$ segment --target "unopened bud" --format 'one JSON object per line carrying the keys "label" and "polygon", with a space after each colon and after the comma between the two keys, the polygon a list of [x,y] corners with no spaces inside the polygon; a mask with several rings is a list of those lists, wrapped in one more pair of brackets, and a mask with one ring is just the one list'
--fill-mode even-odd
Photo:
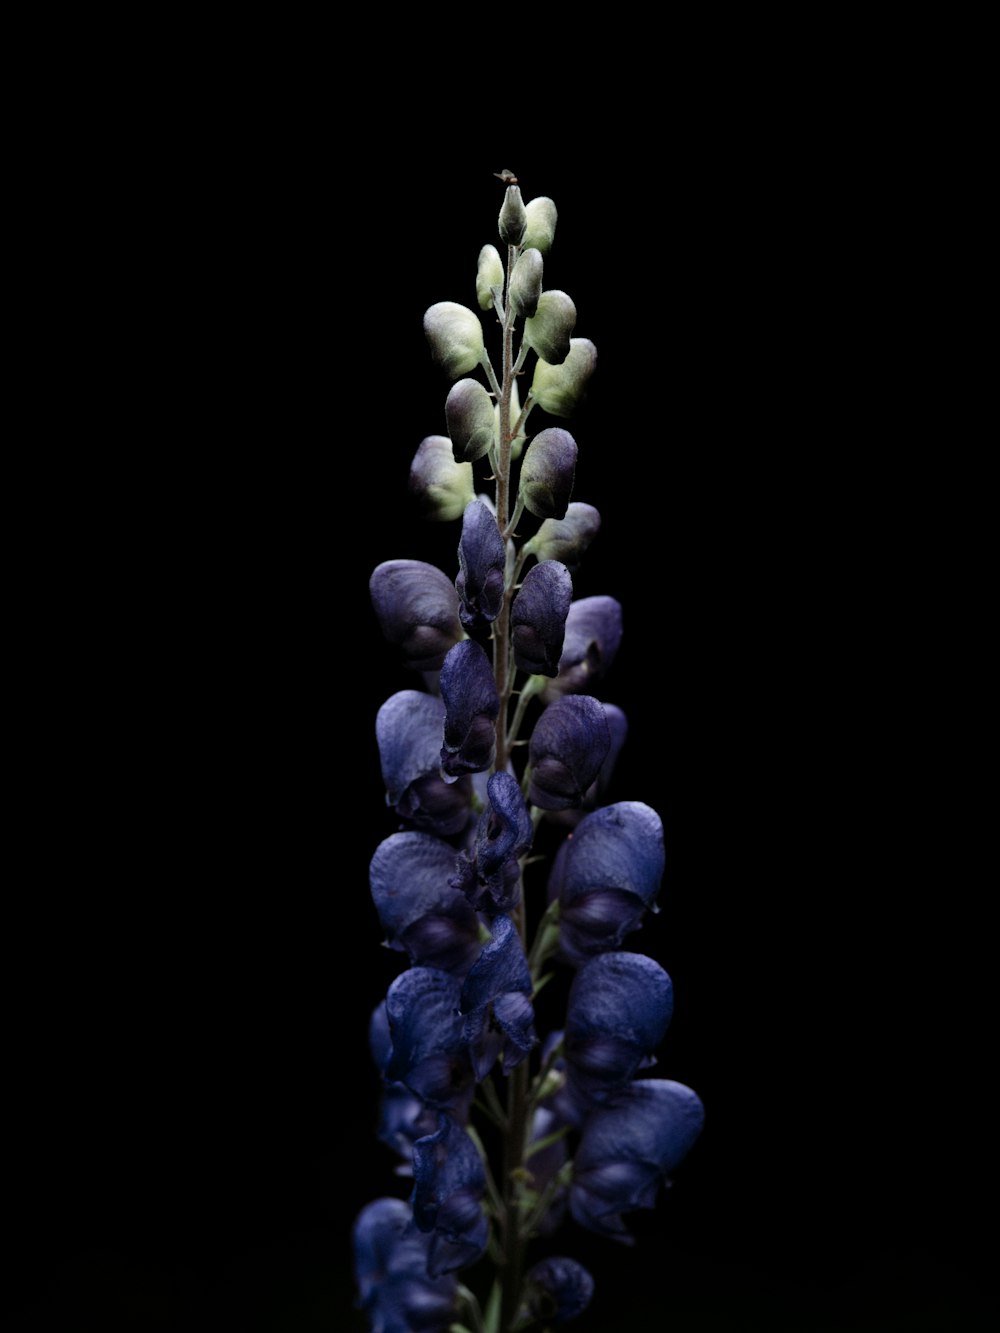
{"label": "unopened bud", "polygon": [[542,292],[543,270],[543,261],[540,251],[534,247],[522,251],[515,264],[511,278],[510,291],[511,302],[517,314],[528,318],[535,314]]}
{"label": "unopened bud", "polygon": [[535,315],[525,321],[524,339],[540,358],[552,365],[560,365],[569,354],[571,335],[576,322],[577,314],[573,301],[565,292],[558,290],[543,291],[538,303]]}
{"label": "unopened bud", "polygon": [[587,338],[570,338],[569,354],[560,365],[552,365],[540,357],[536,363],[531,390],[533,398],[540,407],[551,415],[564,418],[572,415],[584,394],[587,384],[596,367],[597,354],[595,345]]}
{"label": "unopened bud", "polygon": [[447,397],[445,407],[447,426],[452,445],[454,458],[457,463],[472,462],[486,454],[494,440],[494,407],[493,402],[486,390],[478,381],[466,378],[455,382]]}
{"label": "unopened bud", "polygon": [[476,284],[477,298],[480,309],[485,310],[493,309],[494,304],[494,293],[502,294],[504,279],[504,266],[498,251],[494,245],[484,245],[479,253]]}
{"label": "unopened bud", "polygon": [[561,519],[546,518],[534,536],[523,546],[524,555],[535,555],[539,561],[556,560],[566,565],[572,573],[578,565],[585,551],[598,532],[600,525],[600,514],[596,508],[583,502],[573,502],[568,505],[565,516]]}
{"label": "unopened bud", "polygon": [[501,238],[506,244],[516,246],[521,244],[526,225],[526,211],[522,199],[520,188],[516,183],[507,186],[503,203],[499,217],[499,231]]}
{"label": "unopened bud", "polygon": [[423,326],[434,360],[453,379],[475,369],[486,354],[480,317],[465,306],[452,302],[440,302],[430,307],[424,314]]}
{"label": "unopened bud", "polygon": [[543,196],[531,200],[525,207],[526,227],[522,242],[523,247],[535,247],[544,255],[548,253],[553,243],[557,218],[556,206],[551,198]]}
{"label": "unopened bud", "polygon": [[568,431],[559,427],[549,427],[532,438],[525,453],[520,476],[520,494],[526,508],[534,515],[541,518],[565,518],[573,485],[578,451],[576,443]]}
{"label": "unopened bud", "polygon": [[474,498],[472,464],[467,462],[455,462],[452,443],[448,437],[435,435],[425,438],[421,443],[412,462],[409,477],[409,491],[417,500],[425,517],[433,521],[450,521],[461,517],[465,508]]}

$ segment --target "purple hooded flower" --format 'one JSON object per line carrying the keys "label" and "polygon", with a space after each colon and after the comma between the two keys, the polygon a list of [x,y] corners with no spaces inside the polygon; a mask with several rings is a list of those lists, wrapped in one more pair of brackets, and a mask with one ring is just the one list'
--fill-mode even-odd
{"label": "purple hooded flower", "polygon": [[551,823],[571,829],[576,827],[583,818],[602,804],[611,781],[618,758],[627,737],[628,725],[625,713],[615,705],[602,700],[609,729],[611,741],[608,753],[597,777],[585,794],[579,807],[547,812],[546,818]]}
{"label": "purple hooded flower", "polygon": [[580,966],[570,987],[564,1036],[565,1059],[570,1092],[577,1102],[586,1107],[605,1100],[631,1080],[639,1068],[653,1064],[652,1054],[664,1038],[673,1008],[672,982],[663,968],[651,958],[637,953],[610,951],[591,958]]}
{"label": "purple hooded flower", "polygon": [[605,1105],[594,1109],[587,1119],[574,1160],[570,1200],[571,1213],[580,1226],[630,1245],[634,1239],[624,1225],[622,1214],[641,1208],[654,1208],[660,1185],[670,1183],[670,1177],[701,1133],[704,1117],[702,1102],[690,1088],[668,1080],[638,1080],[628,1084]]}
{"label": "purple hooded flower", "polygon": [[455,779],[465,773],[486,771],[492,763],[495,755],[496,727],[500,706],[492,665],[484,649],[472,640],[466,640],[452,647],[446,658],[440,674],[440,692],[445,705],[444,744],[440,751],[440,763],[444,774]]}
{"label": "purple hooded flower", "polygon": [[503,605],[505,573],[505,549],[495,515],[484,502],[476,500],[464,510],[462,534],[458,550],[460,570],[454,583],[461,602],[459,613],[462,624],[470,631],[483,629],[497,617]]}
{"label": "purple hooded flower", "polygon": [[412,964],[433,967],[462,976],[475,962],[481,949],[478,917],[464,895],[449,884],[455,870],[458,855],[451,845],[419,830],[391,834],[376,849],[369,866],[369,887],[389,947],[408,953]]}
{"label": "purple hooded flower", "polygon": [[469,1266],[483,1255],[488,1241],[489,1227],[482,1203],[486,1185],[484,1168],[477,1149],[469,1134],[448,1115],[441,1113],[436,1132],[415,1142],[413,1156],[414,1191],[412,1197],[414,1221],[421,1231],[431,1233],[427,1271],[432,1278]]}
{"label": "purple hooded flower", "polygon": [[527,672],[554,677],[558,674],[560,658],[563,650],[565,623],[572,599],[572,579],[566,566],[555,560],[545,560],[529,570],[512,604],[510,620],[516,667]]}
{"label": "purple hooded flower", "polygon": [[454,1319],[457,1283],[451,1275],[428,1276],[429,1237],[415,1229],[410,1204],[397,1198],[382,1197],[366,1205],[356,1217],[352,1230],[354,1270],[359,1306],[365,1311],[373,1333],[445,1333]]}
{"label": "purple hooded flower", "polygon": [[591,692],[595,684],[604,678],[613,663],[619,649],[623,633],[621,604],[613,597],[602,595],[580,599],[572,603],[567,616],[563,649],[557,678],[545,686],[543,698],[547,703],[561,695]]}
{"label": "purple hooded flower", "polygon": [[560,900],[560,956],[577,966],[590,956],[619,948],[625,936],[640,927],[645,910],[655,911],[665,863],[662,822],[656,812],[642,802],[620,802],[597,809],[583,819],[572,835],[559,846],[548,881],[548,897]]}
{"label": "purple hooded flower", "polygon": [[425,1102],[440,1109],[456,1106],[473,1083],[473,1073],[464,1032],[465,1021],[459,1010],[462,984],[460,980],[440,970],[426,967],[412,967],[396,977],[389,987],[385,1001],[391,1041],[391,1053],[384,1067],[386,1080],[402,1083]]}
{"label": "purple hooded flower", "polygon": [[596,779],[610,749],[611,737],[604,706],[595,698],[585,695],[574,695],[559,699],[544,709],[536,724],[529,743],[529,761],[531,768],[529,800],[544,810],[557,810],[580,805],[587,790]]}
{"label": "purple hooded flower", "polygon": [[531,997],[533,988],[530,972],[518,931],[507,915],[497,915],[492,922],[493,938],[486,946],[466,978],[461,990],[461,1011],[466,1015],[465,1032],[477,1079],[485,1077],[498,1055],[502,1053],[502,1068],[505,1075],[520,1063],[536,1043]]}
{"label": "purple hooded flower", "polygon": [[583,1313],[589,1304],[594,1291],[594,1282],[590,1273],[574,1259],[562,1256],[551,1256],[534,1265],[525,1276],[525,1313],[538,1322],[559,1324],[567,1322]]}
{"label": "purple hooded flower", "polygon": [[376,719],[376,734],[387,803],[416,828],[445,838],[466,828],[471,816],[471,788],[467,780],[457,783],[446,783],[440,772],[440,753],[445,720],[445,706],[440,698],[420,691],[404,690],[394,694],[380,707]]}
{"label": "purple hooded flower", "polygon": [[383,634],[388,641],[400,648],[406,666],[420,671],[438,671],[449,649],[462,638],[458,598],[454,585],[440,569],[423,561],[399,559],[380,563],[371,575],[369,586],[374,610]]}
{"label": "purple hooded flower", "polygon": [[511,911],[520,899],[520,858],[530,850],[534,834],[534,827],[516,778],[506,771],[491,775],[487,785],[488,806],[480,818],[473,855],[460,857],[451,884],[462,891],[475,909],[490,915]]}
{"label": "purple hooded flower", "polygon": [[396,1174],[411,1174],[412,1144],[419,1138],[434,1131],[437,1123],[437,1111],[429,1107],[411,1092],[404,1084],[387,1080],[384,1071],[392,1055],[392,1043],[384,999],[373,1011],[369,1025],[369,1046],[373,1061],[382,1078],[379,1124],[376,1137],[401,1157],[403,1163],[396,1168]]}

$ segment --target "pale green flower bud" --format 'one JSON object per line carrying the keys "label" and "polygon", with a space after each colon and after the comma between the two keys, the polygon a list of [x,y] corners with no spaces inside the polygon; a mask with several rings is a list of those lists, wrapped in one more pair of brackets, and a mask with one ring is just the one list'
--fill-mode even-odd
{"label": "pale green flower bud", "polygon": [[423,326],[434,360],[453,379],[476,368],[486,353],[480,317],[465,306],[452,302],[440,302],[430,307],[424,314]]}
{"label": "pale green flower bud", "polygon": [[433,521],[449,521],[461,517],[467,505],[474,499],[472,463],[454,461],[452,441],[448,437],[435,435],[425,438],[421,443],[412,462],[409,477],[409,491],[417,500],[424,516]]}
{"label": "pale green flower bud", "polygon": [[522,251],[515,264],[512,274],[510,288],[510,296],[513,307],[518,315],[530,317],[534,315],[542,292],[543,270],[543,261],[540,251],[534,247]]}
{"label": "pale green flower bud", "polygon": [[542,196],[531,200],[525,207],[526,227],[522,242],[523,247],[536,247],[544,256],[548,253],[553,243],[557,218],[556,206],[551,198]]}
{"label": "pale green flower bud", "polygon": [[523,338],[538,356],[552,365],[560,365],[568,356],[570,348],[570,336],[576,323],[577,313],[574,303],[564,291],[550,290],[542,293],[534,316],[525,321]]}
{"label": "pale green flower bud", "polygon": [[576,443],[568,431],[559,427],[548,427],[532,438],[525,453],[519,480],[520,496],[529,512],[537,517],[563,519],[566,515],[573,484],[578,451]]}
{"label": "pale green flower bud", "polygon": [[597,354],[595,345],[588,339],[570,339],[569,353],[561,364],[553,366],[541,358],[536,362],[531,391],[535,401],[545,412],[558,417],[570,417],[575,410],[596,367]]}
{"label": "pale green flower bud", "polygon": [[479,382],[471,379],[461,379],[453,385],[446,400],[445,408],[448,431],[451,441],[455,461],[471,463],[486,454],[494,441],[494,406],[491,397]]}
{"label": "pale green flower bud", "polygon": [[520,245],[526,225],[526,211],[522,199],[520,188],[517,184],[507,185],[503,204],[499,217],[499,232],[502,240],[509,245]]}
{"label": "pale green flower bud", "polygon": [[536,556],[538,561],[555,560],[563,564],[573,573],[579,565],[585,551],[599,531],[601,521],[599,511],[591,505],[581,502],[573,502],[568,505],[565,516],[561,519],[546,518],[536,533],[523,547],[523,554]]}
{"label": "pale green flower bud", "polygon": [[485,310],[493,309],[494,304],[494,288],[499,289],[497,294],[502,295],[504,280],[504,266],[498,250],[492,245],[484,245],[479,255],[476,284],[477,298],[480,309]]}

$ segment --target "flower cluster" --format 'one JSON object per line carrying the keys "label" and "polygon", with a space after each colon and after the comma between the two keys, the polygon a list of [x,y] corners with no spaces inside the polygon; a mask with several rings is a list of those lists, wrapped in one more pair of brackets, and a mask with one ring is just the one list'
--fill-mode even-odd
{"label": "flower cluster", "polygon": [[[551,198],[523,201],[518,181],[505,170],[497,246],[482,246],[473,282],[478,310],[445,300],[427,309],[423,324],[432,359],[451,384],[443,404],[447,435],[426,436],[411,463],[409,489],[429,518],[459,525],[454,573],[415,558],[387,558],[370,576],[370,594],[378,625],[410,678],[378,711],[375,730],[386,801],[399,823],[370,858],[370,892],[386,944],[401,955],[399,971],[369,1021],[370,1050],[383,1084],[378,1137],[397,1159],[408,1197],[379,1197],[362,1210],[353,1229],[358,1300],[375,1332],[472,1328],[497,1333],[563,1323],[587,1308],[594,1282],[582,1265],[552,1247],[564,1222],[630,1244],[626,1214],[650,1207],[701,1131],[702,1104],[691,1088],[647,1076],[672,1015],[671,979],[656,961],[627,947],[647,912],[655,912],[664,869],[663,827],[657,812],[639,800],[604,801],[628,729],[624,711],[599,697],[622,638],[622,606],[614,596],[574,597],[574,575],[601,525],[597,508],[572,499],[578,448],[566,426],[585,398],[598,356],[592,341],[575,335],[577,309],[566,292],[543,285],[558,214]],[[556,978],[566,987],[563,1026],[539,1032],[534,1003],[543,985]],[[482,312],[499,323],[501,348],[497,367],[487,350]],[[471,1287],[489,1257],[497,1276],[482,1300]],[[553,844],[548,873],[525,868],[540,857],[543,831]],[[553,421],[529,435],[528,421],[537,410]]]}

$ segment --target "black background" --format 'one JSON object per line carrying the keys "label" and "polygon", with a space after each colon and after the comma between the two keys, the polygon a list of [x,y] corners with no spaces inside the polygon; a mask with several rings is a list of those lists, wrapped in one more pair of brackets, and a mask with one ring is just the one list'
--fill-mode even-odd
{"label": "black background", "polygon": [[625,708],[631,728],[611,795],[650,803],[663,817],[668,855],[661,911],[633,940],[671,973],[677,1007],[655,1072],[695,1087],[707,1107],[705,1132],[654,1213],[635,1216],[636,1247],[622,1250],[568,1226],[563,1248],[589,1262],[598,1285],[584,1328],[836,1330],[973,1328],[985,1299],[976,1221],[982,1056],[969,1036],[976,975],[959,949],[968,883],[934,687],[944,594],[926,537],[935,509],[915,494],[893,413],[894,366],[884,269],[860,233],[878,191],[864,178],[847,194],[829,190],[829,174],[713,143],[621,165],[582,151],[488,142],[477,155],[395,142],[324,158],[269,136],[264,118],[236,158],[205,150],[135,206],[158,246],[142,256],[143,292],[117,292],[115,312],[137,309],[90,401],[108,399],[110,448],[63,472],[36,544],[47,592],[16,822],[22,854],[5,938],[9,981],[4,1203],[12,1228],[3,1306],[25,1326],[306,1330],[355,1327],[348,1227],[371,1197],[406,1191],[373,1134],[378,1090],[365,1045],[368,1016],[401,964],[385,949],[368,894],[367,862],[394,825],[384,805],[372,728],[379,703],[411,682],[377,632],[366,581],[380,560],[412,556],[452,569],[458,528],[419,522],[405,489],[410,459],[424,435],[443,432],[447,383],[429,361],[420,317],[438,299],[473,304],[477,251],[496,237],[501,167],[516,169],[526,198],[550,194],[560,213],[545,283],[569,291],[600,358],[587,405],[570,425],[580,449],[575,497],[598,505],[604,523],[577,579],[577,594],[610,593],[622,601],[626,637],[603,696]]}

